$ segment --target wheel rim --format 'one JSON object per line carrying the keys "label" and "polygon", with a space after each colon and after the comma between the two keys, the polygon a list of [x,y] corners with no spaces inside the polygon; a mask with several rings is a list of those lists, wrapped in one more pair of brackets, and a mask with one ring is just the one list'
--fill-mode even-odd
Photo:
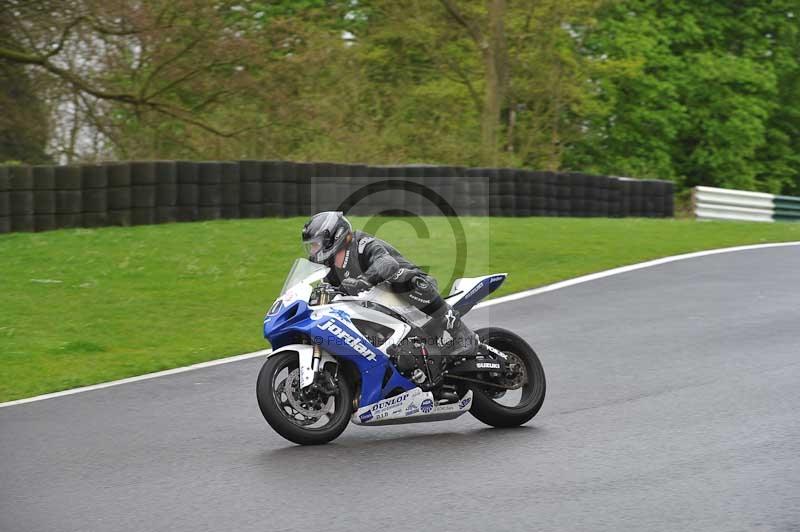
{"label": "wheel rim", "polygon": [[286,363],[273,374],[272,381],[273,398],[284,418],[295,425],[307,430],[323,430],[333,423],[339,399],[335,394],[324,398],[318,391],[301,391],[299,385],[299,369],[296,363]]}
{"label": "wheel rim", "polygon": [[[514,386],[514,389],[500,389],[492,387],[485,387],[482,391],[491,400],[498,405],[512,410],[525,408],[538,399],[542,392],[543,376],[540,367],[534,366],[528,357],[506,349],[500,349],[506,356],[506,364],[518,370],[513,378],[500,380],[499,383],[510,386]],[[491,345],[491,341],[486,342]]]}

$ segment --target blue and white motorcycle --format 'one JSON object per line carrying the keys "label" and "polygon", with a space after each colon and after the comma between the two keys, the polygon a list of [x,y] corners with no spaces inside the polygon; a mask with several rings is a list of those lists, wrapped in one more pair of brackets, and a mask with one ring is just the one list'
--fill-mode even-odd
{"label": "blue and white motorcycle", "polygon": [[[507,330],[492,327],[476,330],[481,342],[473,355],[453,360],[440,356],[438,344],[425,336],[421,327],[428,317],[380,284],[357,296],[347,296],[323,281],[329,269],[302,259],[296,259],[281,293],[264,318],[264,335],[273,347],[257,378],[257,400],[262,413],[273,429],[286,439],[299,444],[322,444],[339,437],[349,422],[369,426],[454,419],[468,412],[484,423],[498,427],[517,426],[530,420],[541,408],[545,395],[545,374],[536,353],[522,338]],[[457,279],[446,301],[463,316],[479,301],[498,288],[506,278],[506,273],[480,277]]]}

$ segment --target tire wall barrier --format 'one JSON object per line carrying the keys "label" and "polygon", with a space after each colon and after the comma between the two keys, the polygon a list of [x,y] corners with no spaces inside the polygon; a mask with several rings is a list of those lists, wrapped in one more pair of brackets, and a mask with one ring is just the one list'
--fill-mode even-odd
{"label": "tire wall barrier", "polygon": [[10,197],[9,190],[10,186],[9,167],[0,167],[0,233],[7,233],[11,231],[10,210]]}
{"label": "tire wall barrier", "polygon": [[[571,172],[562,173],[504,168],[472,168],[425,165],[398,166],[276,161],[241,160],[237,161],[140,161],[58,166],[0,166],[0,233],[83,227],[122,226],[222,219],[307,216],[315,212],[340,208],[348,200],[353,215],[440,215],[525,217],[530,216],[612,217],[673,217],[673,182],[613,177]],[[780,211],[794,211],[794,202]]]}

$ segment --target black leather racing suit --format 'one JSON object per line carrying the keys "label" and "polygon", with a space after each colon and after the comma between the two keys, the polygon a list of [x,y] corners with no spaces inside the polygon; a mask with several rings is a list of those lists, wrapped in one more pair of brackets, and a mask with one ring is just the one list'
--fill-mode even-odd
{"label": "black leather racing suit", "polygon": [[442,349],[441,354],[453,358],[464,356],[474,353],[478,343],[478,338],[464,323],[456,312],[439,295],[436,280],[424,272],[405,258],[391,245],[366,233],[355,231],[352,239],[345,250],[344,260],[341,268],[333,266],[326,279],[332,285],[339,286],[343,279],[361,277],[373,285],[387,280],[392,291],[408,300],[412,305],[431,318],[423,327],[428,337],[436,341]]}
{"label": "black leather racing suit", "polygon": [[333,266],[326,279],[331,285],[340,286],[342,279],[362,277],[372,285],[387,281],[392,291],[408,299],[410,303],[424,313],[440,322],[450,308],[439,295],[436,280],[424,272],[400,254],[393,246],[382,240],[360,231],[354,231],[352,239],[345,251],[342,267]]}

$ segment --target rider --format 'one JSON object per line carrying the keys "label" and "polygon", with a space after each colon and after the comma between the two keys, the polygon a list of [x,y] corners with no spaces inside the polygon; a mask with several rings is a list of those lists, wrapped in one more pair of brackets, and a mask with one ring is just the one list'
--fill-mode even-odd
{"label": "rider", "polygon": [[350,295],[356,295],[385,280],[392,291],[406,298],[408,302],[431,318],[422,327],[429,336],[437,339],[442,347],[442,354],[453,358],[471,354],[477,345],[477,337],[463,322],[457,312],[440,297],[435,280],[401,255],[396,249],[384,241],[361,231],[353,231],[350,223],[342,212],[327,211],[316,214],[303,226],[302,239],[310,261],[332,268],[325,280]]}

